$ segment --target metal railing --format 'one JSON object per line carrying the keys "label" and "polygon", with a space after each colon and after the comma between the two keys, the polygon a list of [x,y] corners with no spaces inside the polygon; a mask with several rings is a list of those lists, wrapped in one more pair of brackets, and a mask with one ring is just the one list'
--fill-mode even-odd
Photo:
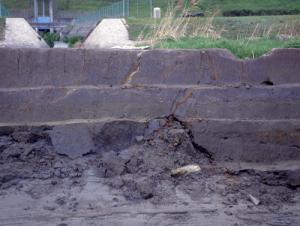
{"label": "metal railing", "polygon": [[[85,22],[98,21],[103,18],[118,18],[122,17],[124,18],[128,17],[143,18],[151,18],[153,15],[153,8],[156,7],[160,7],[162,4],[162,1],[154,0],[121,0],[119,1],[114,3],[108,6],[103,7],[95,11],[89,12],[77,17],[76,20],[78,22]],[[170,2],[174,2],[174,0],[165,0],[163,1]]]}
{"label": "metal railing", "polygon": [[78,22],[82,22],[97,21],[102,18],[122,17],[126,17],[128,14],[128,1],[130,0],[124,0],[126,1],[122,1],[114,3],[108,6],[103,7],[98,10],[90,12],[85,13],[85,15],[82,15],[76,18],[77,23]]}

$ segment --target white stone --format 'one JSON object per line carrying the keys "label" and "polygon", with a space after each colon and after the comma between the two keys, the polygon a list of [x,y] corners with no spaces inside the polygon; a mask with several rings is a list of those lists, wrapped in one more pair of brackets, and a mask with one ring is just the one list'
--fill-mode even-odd
{"label": "white stone", "polygon": [[199,165],[189,165],[182,167],[172,170],[171,173],[172,176],[177,176],[193,173],[201,171],[201,169]]}

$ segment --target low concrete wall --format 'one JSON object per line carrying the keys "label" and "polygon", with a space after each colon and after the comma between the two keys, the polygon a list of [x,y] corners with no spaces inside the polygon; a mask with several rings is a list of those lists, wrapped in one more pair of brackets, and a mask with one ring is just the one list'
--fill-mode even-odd
{"label": "low concrete wall", "polygon": [[270,54],[254,60],[239,60],[225,50],[157,50],[149,51],[93,50],[27,49],[0,49],[0,126],[5,127],[31,125],[29,126],[51,125],[61,132],[69,125],[87,128],[92,137],[96,136],[100,129],[108,123],[115,121],[128,121],[144,125],[150,119],[172,115],[183,121],[193,134],[194,141],[210,152],[215,159],[226,160],[261,161],[300,159],[300,49],[276,49]]}

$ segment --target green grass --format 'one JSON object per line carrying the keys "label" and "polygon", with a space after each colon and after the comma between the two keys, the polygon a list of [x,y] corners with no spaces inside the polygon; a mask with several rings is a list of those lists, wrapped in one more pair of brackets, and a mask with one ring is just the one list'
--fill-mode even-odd
{"label": "green grass", "polygon": [[80,36],[75,36],[71,37],[65,37],[63,40],[64,42],[69,44],[69,47],[73,48],[74,47],[76,43],[81,42],[85,41],[84,40],[84,37]]}
{"label": "green grass", "polygon": [[5,36],[5,18],[1,18],[0,16],[0,40],[3,40]]}
{"label": "green grass", "polygon": [[60,39],[60,37],[58,33],[54,33],[46,32],[48,33],[43,33],[42,38],[43,36],[44,41],[48,44],[49,47],[53,48],[54,44],[55,41],[59,41]]}
{"label": "green grass", "polygon": [[3,0],[1,1],[4,6],[9,9],[20,9],[29,8],[29,1],[23,0]]}
{"label": "green grass", "polygon": [[296,38],[288,41],[282,41],[274,39],[265,39],[265,38],[250,40],[245,39],[237,40],[232,40],[224,38],[219,39],[203,38],[184,38],[176,41],[174,40],[165,40],[155,46],[156,48],[179,49],[200,49],[219,48],[226,49],[230,51],[235,55],[240,58],[253,58],[261,56],[266,53],[270,52],[274,48],[300,48],[300,38]]}
{"label": "green grass", "polygon": [[[255,15],[277,15],[296,14],[300,14],[300,0],[198,0],[198,3],[192,7],[189,3],[189,0],[185,0],[186,3],[185,6],[187,8],[191,11],[200,11],[198,10],[204,11],[206,15],[210,15],[214,13],[218,10],[220,15],[233,11],[251,13]],[[177,0],[153,0],[155,7],[161,7],[164,13],[170,4],[176,5]]]}
{"label": "green grass", "polygon": [[[263,16],[241,17],[215,17],[213,23],[213,28],[216,30],[224,29],[222,36],[229,39],[235,39],[240,38],[247,37],[251,36],[257,26],[256,36],[261,36],[268,31],[267,30],[271,29],[271,36],[276,34],[281,31],[288,30],[293,30],[296,34],[300,35],[300,15],[295,15],[291,16]],[[129,32],[131,40],[136,40],[142,30],[147,35],[153,27],[160,22],[160,21],[143,18],[128,18],[127,22],[129,26]],[[190,18],[189,21],[188,30],[192,30],[201,24],[205,24],[208,18]]]}
{"label": "green grass", "polygon": [[222,36],[228,38],[234,38],[232,39],[243,37],[247,37],[251,36],[256,28],[256,36],[262,36],[270,29],[271,36],[275,35],[279,32],[288,32],[288,33],[293,31],[296,35],[300,35],[300,15],[294,15],[292,16],[262,16],[240,17],[216,17],[213,23],[214,27],[216,30],[224,28],[225,30]]}
{"label": "green grass", "polygon": [[265,10],[300,10],[300,0],[200,0],[198,6],[201,9],[205,11],[213,11],[217,9],[219,9],[223,12],[231,10],[250,10],[254,11]]}
{"label": "green grass", "polygon": [[[219,16],[232,11],[251,13],[255,15],[275,15],[296,14],[300,14],[300,0],[198,0],[197,5],[192,6],[189,4],[189,0],[185,0],[186,4],[185,5],[186,9],[190,11],[204,11],[206,15],[211,15],[217,11],[219,11]],[[149,7],[148,0],[140,0],[140,5],[143,5],[143,8],[140,7],[138,13],[136,13],[136,0],[131,0],[131,13],[132,17],[142,17],[149,16]],[[153,7],[161,7],[163,16],[168,9],[176,6],[178,1],[179,0],[153,0]],[[180,15],[183,12],[179,11],[176,15]]]}
{"label": "green grass", "polygon": [[[155,48],[177,48],[190,49],[213,48],[226,48],[239,58],[249,58],[258,57],[270,51],[274,48],[300,48],[300,15],[295,15],[293,16],[264,16],[242,17],[215,17],[212,23],[212,29],[219,32],[223,27],[224,31],[218,39],[199,37],[191,37],[192,31],[199,26],[207,23],[208,18],[198,18],[184,19],[188,24],[186,33],[184,38],[173,39],[157,40]],[[151,39],[151,30],[155,28],[160,21],[141,19],[128,19],[130,37],[134,40],[136,40],[142,30],[146,36],[145,40],[147,44],[147,38]],[[279,40],[278,34],[292,34],[293,39],[287,41]]]}
{"label": "green grass", "polygon": [[118,0],[57,0],[58,9],[63,10],[74,10],[87,11],[91,11],[96,10],[100,8],[115,2],[120,1]]}

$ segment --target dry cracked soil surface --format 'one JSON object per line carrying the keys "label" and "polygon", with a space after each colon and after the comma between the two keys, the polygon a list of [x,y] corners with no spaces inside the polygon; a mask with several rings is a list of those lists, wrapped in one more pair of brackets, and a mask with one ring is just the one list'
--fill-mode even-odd
{"label": "dry cracked soil surface", "polygon": [[[59,226],[76,225],[212,225],[279,225],[300,225],[300,168],[297,162],[286,162],[275,164],[241,163],[217,162],[208,150],[193,142],[193,135],[183,123],[173,116],[150,120],[146,125],[130,122],[115,122],[107,123],[101,132],[92,138],[96,148],[80,158],[71,158],[54,150],[51,134],[53,128],[49,126],[31,127],[1,127],[0,132],[0,225],[55,225]],[[172,175],[171,170],[194,163],[201,167],[201,171],[180,175]],[[136,136],[134,131],[143,130],[143,136]]]}

